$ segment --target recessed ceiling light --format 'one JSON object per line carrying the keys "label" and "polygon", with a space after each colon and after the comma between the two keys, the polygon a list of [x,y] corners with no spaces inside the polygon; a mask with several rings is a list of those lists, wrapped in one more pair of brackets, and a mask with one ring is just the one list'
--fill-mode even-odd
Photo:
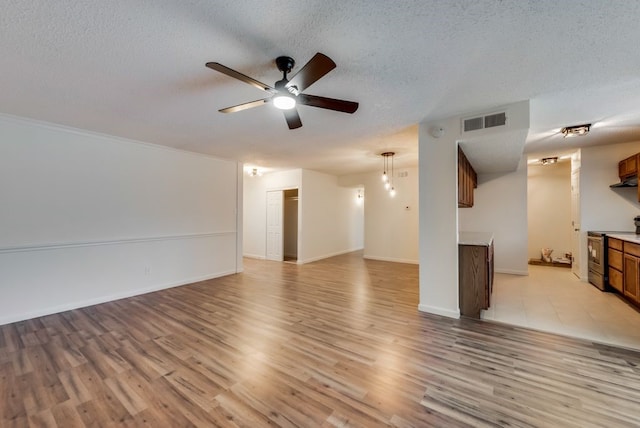
{"label": "recessed ceiling light", "polygon": [[544,165],[549,165],[554,164],[558,162],[558,157],[549,157],[541,159],[541,164]]}
{"label": "recessed ceiling light", "polygon": [[561,131],[565,138],[568,137],[572,137],[578,135],[585,135],[590,131],[591,125],[592,124],[586,124],[582,125],[572,126],[562,128]]}

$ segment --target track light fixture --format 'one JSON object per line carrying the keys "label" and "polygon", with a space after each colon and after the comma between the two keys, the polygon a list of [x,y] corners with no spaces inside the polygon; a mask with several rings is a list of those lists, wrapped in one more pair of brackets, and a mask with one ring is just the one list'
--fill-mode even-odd
{"label": "track light fixture", "polygon": [[590,130],[591,124],[584,124],[582,125],[572,126],[561,128],[561,132],[565,137],[582,136],[586,135]]}

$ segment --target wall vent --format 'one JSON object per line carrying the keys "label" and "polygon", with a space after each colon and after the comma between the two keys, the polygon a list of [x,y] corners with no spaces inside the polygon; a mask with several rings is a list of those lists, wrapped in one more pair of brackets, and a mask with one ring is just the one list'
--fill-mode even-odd
{"label": "wall vent", "polygon": [[482,129],[495,127],[502,126],[506,126],[506,112],[501,112],[472,118],[463,119],[463,132],[468,132]]}

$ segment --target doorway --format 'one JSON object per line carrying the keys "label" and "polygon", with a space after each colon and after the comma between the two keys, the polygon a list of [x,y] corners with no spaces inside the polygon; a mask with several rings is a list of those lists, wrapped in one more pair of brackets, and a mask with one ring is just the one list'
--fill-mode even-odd
{"label": "doorway", "polygon": [[298,204],[299,198],[297,189],[284,190],[283,230],[283,245],[284,261],[289,262],[296,263],[298,259]]}
{"label": "doorway", "polygon": [[283,190],[267,191],[266,240],[266,259],[269,260],[291,262],[296,263],[298,259],[299,199],[298,192],[298,188]]}

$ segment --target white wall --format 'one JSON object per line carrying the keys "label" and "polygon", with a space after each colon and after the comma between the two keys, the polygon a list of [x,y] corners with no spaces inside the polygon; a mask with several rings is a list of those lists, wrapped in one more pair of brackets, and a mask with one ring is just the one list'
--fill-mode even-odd
{"label": "white wall", "polygon": [[609,185],[619,182],[618,173],[618,162],[623,159],[636,153],[640,152],[640,141],[622,144],[589,147],[581,149],[580,196],[581,226],[581,256],[580,275],[582,280],[587,280],[588,268],[586,249],[586,232],[591,230],[635,231],[633,218],[640,214],[640,204],[638,200],[638,188],[628,188],[610,189]]}
{"label": "white wall", "polygon": [[540,259],[542,248],[553,248],[552,257],[563,257],[565,253],[571,252],[571,163],[567,161],[549,165],[528,165],[528,189],[527,193],[528,203],[528,258]]}
{"label": "white wall", "polygon": [[[397,192],[395,197],[391,197],[384,187],[380,177],[381,171],[343,176],[339,178],[340,184],[346,186],[363,186],[365,195],[364,202],[364,257],[370,259],[417,264],[419,260],[418,245],[418,221],[419,217],[418,190],[419,172],[418,168],[406,168],[398,167],[394,180],[394,186]],[[408,174],[404,177],[397,177],[400,172]]]}
{"label": "white wall", "polygon": [[474,206],[470,208],[462,208],[458,210],[459,231],[474,232],[489,232],[494,234],[495,272],[528,275],[528,265],[527,194],[527,168],[526,161],[522,160],[516,171],[508,173],[482,174],[478,175],[478,186],[474,192]]}
{"label": "white wall", "polygon": [[238,216],[239,207],[238,164],[209,157],[13,117],[0,116],[0,271],[0,324],[7,323],[236,272],[242,270],[241,258],[237,257]]}
{"label": "white wall", "polygon": [[336,176],[330,175],[308,170],[302,170],[302,186],[300,192],[301,215],[299,219],[301,226],[299,252],[299,262],[305,263],[336,255],[361,249],[363,244],[359,239],[362,219],[362,212],[356,201],[356,189],[340,187]]}
{"label": "white wall", "polygon": [[356,201],[357,190],[338,186],[337,177],[312,171],[298,169],[286,171],[269,173],[259,177],[247,178],[244,182],[244,242],[245,256],[264,259],[266,244],[266,191],[271,190],[299,189],[298,246],[298,263],[305,263],[363,248],[362,235],[363,209]]}

